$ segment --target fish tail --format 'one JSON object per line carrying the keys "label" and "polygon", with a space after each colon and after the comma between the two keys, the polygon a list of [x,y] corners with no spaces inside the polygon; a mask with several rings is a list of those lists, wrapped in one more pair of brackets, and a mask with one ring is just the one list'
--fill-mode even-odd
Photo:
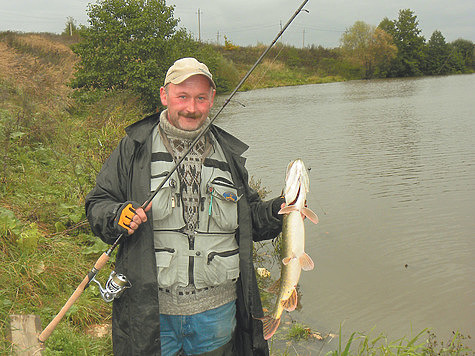
{"label": "fish tail", "polygon": [[266,316],[258,319],[261,320],[263,324],[263,329],[264,339],[267,340],[271,338],[274,334],[278,328],[281,318],[275,319],[271,316]]}

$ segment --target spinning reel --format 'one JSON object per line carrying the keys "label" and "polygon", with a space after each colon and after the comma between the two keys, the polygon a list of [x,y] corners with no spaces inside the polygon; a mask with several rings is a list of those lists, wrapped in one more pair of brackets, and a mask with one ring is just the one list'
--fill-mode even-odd
{"label": "spinning reel", "polygon": [[124,291],[132,286],[132,285],[125,275],[112,271],[103,289],[100,282],[93,278],[92,279],[99,287],[101,295],[104,301],[108,302],[112,302],[114,299],[119,298]]}

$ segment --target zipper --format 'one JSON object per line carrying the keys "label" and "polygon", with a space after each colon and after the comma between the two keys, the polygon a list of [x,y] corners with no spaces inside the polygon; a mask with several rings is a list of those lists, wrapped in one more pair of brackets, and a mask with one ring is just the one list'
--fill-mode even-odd
{"label": "zipper", "polygon": [[212,213],[212,209],[213,195],[214,189],[213,187],[209,187],[208,189],[210,193],[210,201],[208,211],[207,231],[208,232],[209,232],[211,217]]}
{"label": "zipper", "polygon": [[154,179],[164,177],[169,174],[169,171],[164,171],[166,172],[163,172],[159,174],[152,176],[151,175],[151,179]]}
{"label": "zipper", "polygon": [[164,247],[166,248],[157,248],[156,247],[155,252],[165,252],[174,253],[175,251],[176,250],[172,248],[168,248]]}
{"label": "zipper", "polygon": [[230,188],[236,189],[236,187],[232,182],[225,178],[221,177],[215,177],[211,183],[212,184],[216,184],[214,185],[222,186]]}
{"label": "zipper", "polygon": [[230,251],[218,252],[212,252],[208,254],[208,258],[207,262],[208,266],[214,258],[216,256],[225,257],[229,257],[235,255],[239,253],[239,248],[237,248],[235,249]]}

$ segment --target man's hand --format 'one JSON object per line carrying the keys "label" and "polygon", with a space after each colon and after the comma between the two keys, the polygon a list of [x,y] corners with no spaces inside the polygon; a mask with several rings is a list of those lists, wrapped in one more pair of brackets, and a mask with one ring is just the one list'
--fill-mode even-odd
{"label": "man's hand", "polygon": [[149,211],[151,207],[151,202],[145,210],[136,202],[132,201],[128,201],[123,203],[118,211],[114,220],[114,223],[118,225],[121,231],[121,227],[127,231],[128,235],[132,235],[139,227],[142,223],[147,221],[147,217],[145,212]]}

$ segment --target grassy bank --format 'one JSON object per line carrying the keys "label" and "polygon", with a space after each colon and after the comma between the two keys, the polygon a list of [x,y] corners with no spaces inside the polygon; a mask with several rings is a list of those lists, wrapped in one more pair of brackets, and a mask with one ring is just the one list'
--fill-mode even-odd
{"label": "grassy bank", "polygon": [[[67,38],[48,34],[28,34],[0,33],[0,153],[1,157],[0,218],[0,354],[9,354],[10,344],[6,339],[8,316],[12,314],[38,314],[44,328],[61,308],[106,246],[92,235],[85,219],[84,198],[93,185],[100,167],[122,136],[125,127],[143,116],[143,110],[138,98],[126,91],[107,93],[83,94],[80,101],[68,84],[77,59],[71,51]],[[110,321],[112,309],[100,299],[99,291],[93,284],[72,307],[46,344],[45,355],[111,355]],[[245,89],[279,85],[292,85],[345,79],[338,74],[316,68],[312,70],[301,63],[290,64],[280,60],[283,52],[273,52],[247,83]],[[325,342],[312,336],[313,332],[308,327],[291,325],[280,334],[285,341],[282,345],[273,347],[273,354],[293,354],[286,342],[297,338],[314,342]],[[246,61],[236,61],[235,66],[238,72],[246,71],[249,65]],[[114,264],[99,274],[98,279],[105,281]],[[242,49],[238,56],[251,59],[251,49]],[[331,69],[331,57],[321,57],[321,63]],[[431,346],[422,335],[417,342],[427,347]],[[345,354],[346,342],[342,340],[342,347],[338,354]],[[350,341],[352,348],[357,346],[356,334]],[[272,301],[269,295],[266,299],[269,309]]]}
{"label": "grassy bank", "polygon": [[[344,61],[338,49],[326,49],[322,47],[315,47],[300,49],[278,43],[269,52],[266,57],[243,85],[242,90],[248,90],[273,87],[324,83],[342,81],[353,79],[360,79],[360,69]],[[227,46],[212,46],[213,50],[219,53],[234,64],[242,77],[257,60],[267,47],[267,44],[249,47]]]}

